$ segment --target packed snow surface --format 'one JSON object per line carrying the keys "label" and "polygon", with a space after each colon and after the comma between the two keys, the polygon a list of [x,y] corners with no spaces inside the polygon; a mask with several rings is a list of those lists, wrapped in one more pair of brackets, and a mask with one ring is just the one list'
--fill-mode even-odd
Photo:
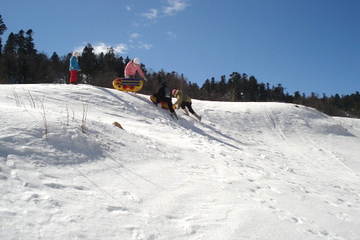
{"label": "packed snow surface", "polygon": [[[163,239],[167,240],[186,239],[223,240],[256,239],[279,240],[314,239],[360,240],[360,121],[356,119],[332,118],[313,109],[299,105],[280,103],[217,102],[193,100],[193,108],[202,118],[201,123],[192,116],[185,116],[181,110],[176,110],[180,120],[173,120],[167,111],[155,107],[146,95],[125,93],[116,90],[84,85],[39,84],[35,85],[0,85],[0,239]],[[123,129],[113,126],[117,121]]]}

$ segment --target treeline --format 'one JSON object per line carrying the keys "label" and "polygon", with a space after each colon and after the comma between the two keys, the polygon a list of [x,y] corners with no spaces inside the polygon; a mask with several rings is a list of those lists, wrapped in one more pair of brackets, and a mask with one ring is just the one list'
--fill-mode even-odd
{"label": "treeline", "polygon": [[[11,84],[20,83],[51,83],[59,79],[65,79],[67,75],[66,69],[68,69],[69,57],[64,57],[61,59],[55,52],[50,59],[46,54],[38,52],[35,47],[33,36],[33,32],[31,29],[27,31],[20,30],[17,34],[10,33],[4,47],[0,37],[0,83],[4,84],[5,83]],[[0,36],[7,29],[0,15]]]}
{"label": "treeline", "polygon": [[[166,81],[171,89],[177,88],[188,94],[193,98],[198,99],[216,101],[231,101],[260,102],[273,101],[300,104],[313,107],[331,116],[360,117],[360,95],[358,91],[354,94],[342,96],[337,95],[328,97],[324,93],[321,97],[314,93],[308,96],[297,91],[292,95],[285,91],[285,87],[280,84],[272,86],[268,83],[259,83],[257,79],[244,73],[232,72],[227,79],[225,74],[218,79],[212,78],[205,81],[201,87],[187,80],[182,73],[160,71],[156,72],[147,69],[145,65],[140,64],[148,80],[140,92],[146,94],[152,94],[157,91],[161,82]],[[49,57],[44,53],[39,53],[35,46],[33,36],[34,32],[30,29],[26,32],[22,30],[15,34],[10,33],[4,47],[0,37],[0,84],[55,83],[69,83],[69,64],[71,53],[61,57],[55,52]],[[114,49],[110,48],[106,53],[96,54],[91,44],[87,44],[80,54],[79,63],[81,71],[77,82],[98,86],[112,88],[112,81],[119,77],[123,77],[125,65],[132,60],[128,56],[124,58],[115,54]],[[0,36],[6,29],[0,14]]]}
{"label": "treeline", "polygon": [[312,92],[310,96],[307,96],[303,93],[297,91],[292,95],[285,91],[285,88],[280,84],[271,87],[269,83],[258,83],[257,79],[253,76],[249,76],[235,72],[230,74],[230,78],[226,80],[226,76],[221,76],[220,80],[216,80],[213,78],[210,80],[206,80],[200,90],[200,99],[224,101],[264,102],[282,102],[299,104],[315,108],[320,111],[331,116],[354,117],[360,118],[360,94],[358,90],[353,94],[340,96],[338,93],[333,96],[327,96],[324,93],[321,97],[316,93]]}

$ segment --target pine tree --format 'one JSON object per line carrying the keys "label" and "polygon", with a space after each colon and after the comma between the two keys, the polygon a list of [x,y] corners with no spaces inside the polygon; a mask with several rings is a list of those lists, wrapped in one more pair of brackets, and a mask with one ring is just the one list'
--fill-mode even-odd
{"label": "pine tree", "polygon": [[53,83],[54,81],[54,75],[51,68],[51,63],[47,55],[43,53],[41,53],[36,55],[36,61],[34,62],[29,62],[29,75],[32,79],[27,79],[27,83],[31,80],[32,83]]}
{"label": "pine tree", "polygon": [[[49,74],[49,69],[50,65],[49,60],[47,56],[39,55],[37,53],[37,49],[36,51],[33,36],[34,32],[30,29],[26,32],[25,43],[25,50],[26,60],[27,70],[28,70],[26,74],[28,79],[27,80],[29,83],[30,81],[34,83],[38,81],[44,82],[45,81],[49,82],[51,80],[49,79],[44,80],[44,76],[40,76],[44,73],[44,75],[48,76]],[[42,69],[45,69],[43,73],[42,71],[41,73],[40,65]]]}
{"label": "pine tree", "polygon": [[50,60],[50,69],[52,77],[52,78],[54,81],[55,82],[61,83],[65,83],[65,76],[66,75],[62,74],[61,67],[62,69],[61,62],[60,58],[56,52],[54,52],[51,57]]}
{"label": "pine tree", "polygon": [[35,48],[34,40],[33,39],[33,35],[34,33],[32,29],[29,29],[26,33],[25,42],[25,46],[26,54],[28,57],[36,55],[37,51]]}
{"label": "pine tree", "polygon": [[226,92],[226,76],[224,75],[220,77],[222,78],[221,79],[218,85],[219,85],[219,90],[220,96],[224,96]]}
{"label": "pine tree", "polygon": [[131,63],[131,59],[127,56],[125,60],[125,67],[130,61]]}
{"label": "pine tree", "polygon": [[[2,18],[2,15],[0,15],[0,36],[2,35],[3,35],[3,34],[7,29],[6,24],[5,26],[4,22]],[[2,57],[2,38],[0,37],[0,58]]]}
{"label": "pine tree", "polygon": [[102,51],[97,58],[97,69],[98,71],[102,71],[102,70],[104,66],[104,54]]}
{"label": "pine tree", "polygon": [[11,32],[8,37],[8,38],[4,47],[4,53],[2,61],[3,61],[2,66],[3,64],[3,74],[2,72],[3,78],[2,83],[18,83],[19,81],[17,72],[16,45],[16,38],[15,34]]}
{"label": "pine tree", "polygon": [[2,15],[0,15],[0,35],[4,35],[3,34],[7,29],[7,28],[2,18]]}
{"label": "pine tree", "polygon": [[212,77],[210,83],[210,92],[211,94],[215,92],[216,88],[216,84],[215,79],[216,78]]}
{"label": "pine tree", "polygon": [[113,47],[109,48],[106,54],[101,53],[99,57],[99,63],[101,59],[101,68],[99,68],[95,82],[96,85],[104,87],[112,87],[112,82],[116,77],[117,79],[118,75],[116,71],[117,60],[115,54]]}
{"label": "pine tree", "polygon": [[[4,65],[3,52],[2,38],[0,37],[0,79],[0,83],[5,83],[7,82],[5,76],[6,76],[5,71]],[[0,36],[4,33],[7,29],[6,25],[5,25],[1,15],[0,16]]]}
{"label": "pine tree", "polygon": [[124,73],[125,67],[123,57],[119,56],[121,57],[117,58],[116,67],[116,71],[118,76],[120,77],[124,77]]}
{"label": "pine tree", "polygon": [[230,101],[236,101],[241,99],[242,93],[242,81],[241,76],[238,72],[234,72],[230,75],[229,84],[229,89],[230,97]]}
{"label": "pine tree", "polygon": [[94,51],[94,49],[91,44],[88,44],[88,45],[84,47],[81,58],[79,58],[79,64],[81,68],[82,73],[85,75],[84,79],[87,83],[92,84],[94,84],[94,77],[96,72],[97,60]]}
{"label": "pine tree", "polygon": [[109,48],[107,52],[104,56],[104,65],[103,70],[106,72],[112,73],[116,71],[116,59],[114,50],[111,46],[111,48]]}
{"label": "pine tree", "polygon": [[201,90],[208,92],[206,93],[209,94],[211,93],[211,86],[210,81],[208,78],[203,85],[202,84]]}
{"label": "pine tree", "polygon": [[54,52],[51,57],[50,59],[52,64],[55,66],[58,66],[60,63],[60,59],[57,53],[55,52]]}
{"label": "pine tree", "polygon": [[259,88],[257,80],[254,76],[250,76],[248,83],[247,89],[248,97],[247,101],[256,101],[258,99],[259,95]]}
{"label": "pine tree", "polygon": [[294,94],[294,103],[298,104],[302,104],[302,100],[303,101],[299,91],[296,91]]}
{"label": "pine tree", "polygon": [[22,30],[20,30],[18,34],[14,35],[16,36],[16,43],[17,63],[17,72],[19,75],[21,79],[21,83],[26,83],[26,79],[27,75],[29,69],[28,68],[27,62],[25,38],[24,33],[26,33]]}
{"label": "pine tree", "polygon": [[274,96],[273,100],[283,102],[281,101],[285,101],[285,96],[284,92],[285,88],[280,83],[276,86],[278,87],[273,87],[273,95],[274,93],[273,98]]}
{"label": "pine tree", "polygon": [[7,41],[4,47],[4,54],[11,54],[11,55],[16,53],[16,38],[15,34],[11,32],[8,37]]}
{"label": "pine tree", "polygon": [[268,94],[266,90],[265,84],[264,83],[260,83],[259,86],[259,96],[258,101],[266,101],[268,96]]}

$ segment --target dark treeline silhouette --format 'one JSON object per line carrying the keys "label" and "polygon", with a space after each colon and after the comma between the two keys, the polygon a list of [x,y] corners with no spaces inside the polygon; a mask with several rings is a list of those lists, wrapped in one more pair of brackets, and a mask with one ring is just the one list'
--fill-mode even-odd
{"label": "dark treeline silhouette", "polygon": [[[163,81],[167,82],[169,87],[180,89],[185,93],[196,99],[216,101],[230,101],[261,102],[272,101],[299,104],[315,108],[331,116],[360,117],[360,96],[359,92],[349,95],[342,95],[328,96],[324,94],[320,97],[315,92],[308,96],[297,91],[293,95],[289,94],[281,84],[271,87],[269,83],[259,83],[257,79],[244,73],[232,72],[227,79],[226,74],[217,79],[213,77],[205,81],[201,87],[187,80],[184,75],[173,72],[147,70],[145,65],[141,64],[142,69],[148,80],[140,92],[149,95],[155,93]],[[22,30],[15,34],[11,32],[4,46],[0,37],[0,84],[59,83],[69,83],[69,64],[71,53],[61,57],[55,52],[49,57],[44,53],[39,53],[36,49],[33,40],[34,33],[31,29],[25,32]],[[112,81],[119,77],[123,77],[126,64],[131,61],[131,58],[116,55],[113,48],[109,48],[106,53],[96,54],[91,44],[87,44],[84,48],[79,59],[80,71],[78,82],[103,87],[112,88]],[[7,29],[0,15],[0,36]]]}

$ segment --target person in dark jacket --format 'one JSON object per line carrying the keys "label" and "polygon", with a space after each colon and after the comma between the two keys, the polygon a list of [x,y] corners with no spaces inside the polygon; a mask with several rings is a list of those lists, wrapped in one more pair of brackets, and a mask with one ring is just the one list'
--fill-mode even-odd
{"label": "person in dark jacket", "polygon": [[159,107],[159,105],[161,101],[166,102],[170,111],[172,118],[177,119],[178,119],[173,107],[171,96],[171,91],[166,82],[163,82],[162,81],[161,86],[156,94],[153,95],[156,97],[156,103]]}
{"label": "person in dark jacket", "polygon": [[200,122],[201,120],[201,116],[200,116],[194,111],[192,107],[192,103],[191,98],[187,95],[181,92],[180,90],[174,89],[172,92],[172,93],[177,99],[177,101],[175,103],[177,109],[179,109],[181,107],[184,111],[185,115],[189,116],[187,115],[189,115],[188,109]]}

